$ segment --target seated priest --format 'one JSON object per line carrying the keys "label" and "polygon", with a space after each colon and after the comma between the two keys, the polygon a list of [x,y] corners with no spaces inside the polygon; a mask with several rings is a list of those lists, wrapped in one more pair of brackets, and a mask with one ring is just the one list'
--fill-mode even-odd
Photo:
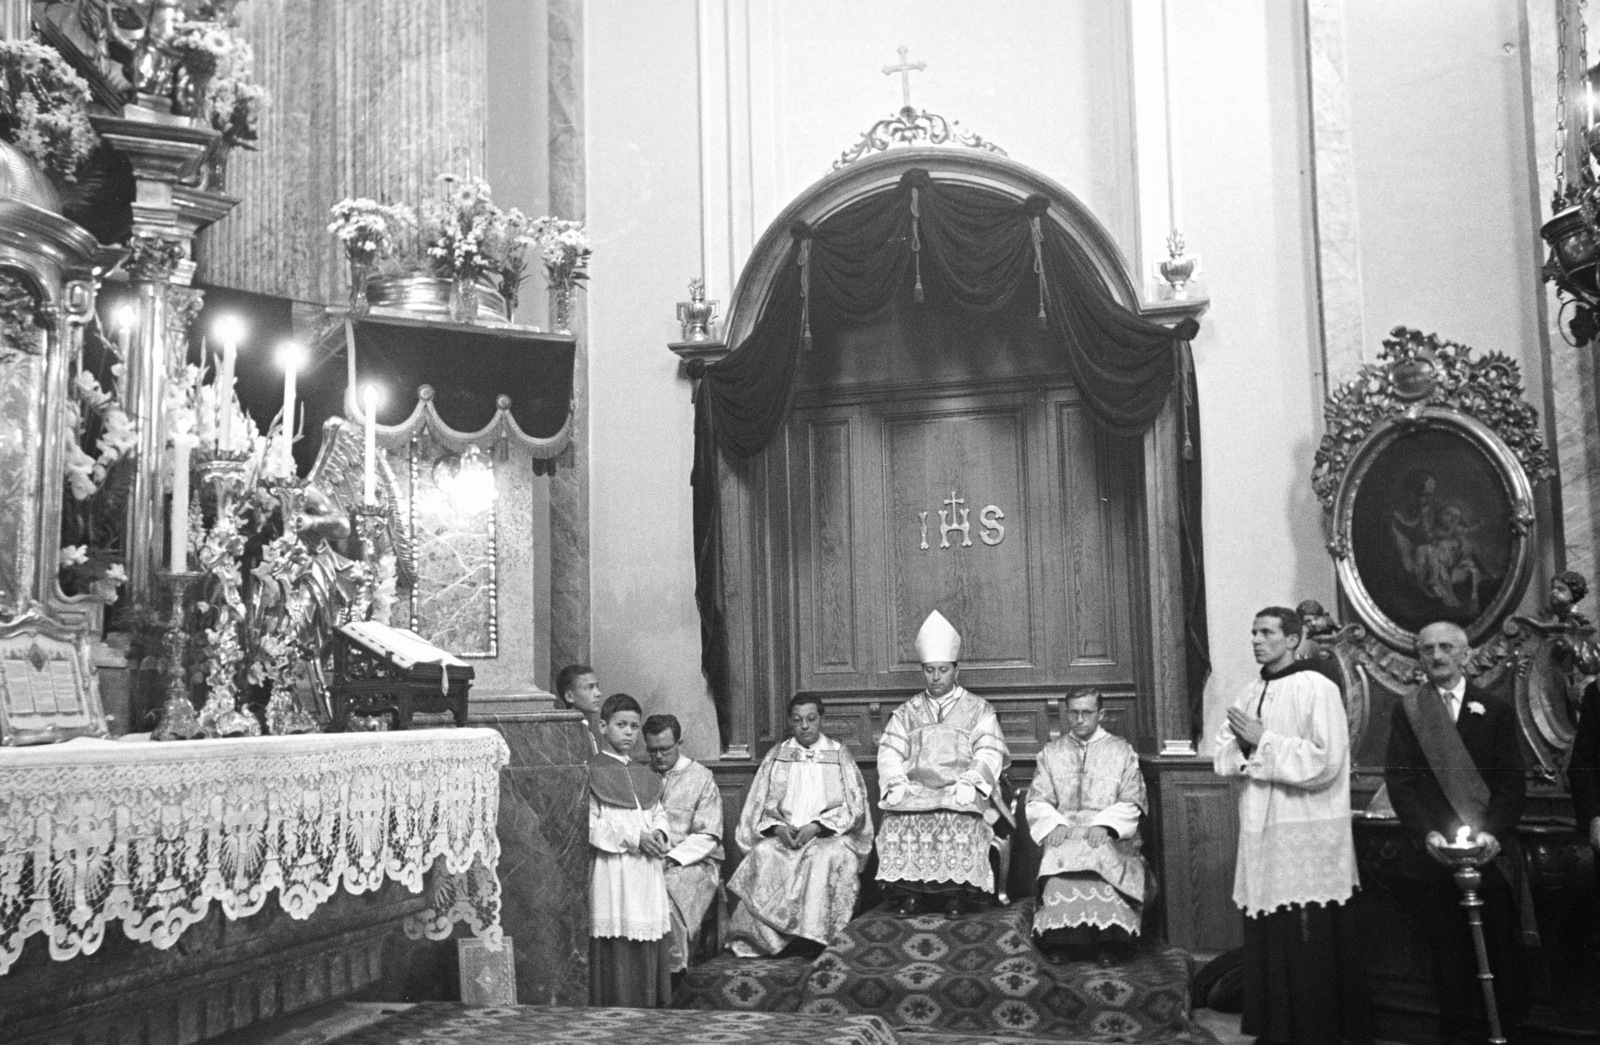
{"label": "seated priest", "polygon": [[755,776],[737,828],[736,841],[746,855],[727,886],[738,900],[727,930],[729,948],[740,957],[787,954],[814,957],[851,919],[860,886],[859,875],[872,846],[873,830],[864,779],[846,747],[821,733],[823,705],[819,698],[802,694],[789,701],[790,738],[769,751]]}
{"label": "seated priest", "polygon": [[880,742],[877,757],[883,819],[878,839],[879,879],[899,894],[897,905],[900,914],[914,914],[923,898],[936,899],[950,918],[960,914],[965,900],[995,892],[994,874],[989,858],[998,822],[1008,831],[1013,817],[1002,797],[1001,774],[1011,760],[993,706],[958,685],[960,633],[936,610],[927,617],[915,640],[927,689],[893,711]]}
{"label": "seated priest", "polygon": [[1068,733],[1046,745],[1039,755],[1025,810],[1031,836],[1041,847],[1038,906],[1033,926],[1037,941],[1053,962],[1089,957],[1092,949],[1103,962],[1126,954],[1139,932],[1146,883],[1138,826],[1148,800],[1137,754],[1128,742],[1102,728],[1103,696],[1097,689],[1087,689],[1067,698]]}
{"label": "seated priest", "polygon": [[668,820],[667,849],[664,860],[665,884],[670,902],[672,926],[668,939],[668,962],[671,973],[679,973],[689,965],[691,944],[718,893],[722,857],[722,803],[712,771],[681,753],[681,723],[671,714],[651,715],[644,723],[645,744],[651,768],[662,777],[662,803]]}

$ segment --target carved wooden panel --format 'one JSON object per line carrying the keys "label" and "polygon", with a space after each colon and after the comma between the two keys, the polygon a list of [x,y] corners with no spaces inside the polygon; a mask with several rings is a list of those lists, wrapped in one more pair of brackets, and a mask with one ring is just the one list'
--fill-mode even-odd
{"label": "carved wooden panel", "polygon": [[1198,760],[1182,768],[1160,768],[1151,791],[1160,832],[1160,871],[1169,941],[1192,951],[1219,952],[1242,945],[1242,916],[1232,899],[1238,830],[1237,797],[1233,784],[1214,775],[1208,763]]}
{"label": "carved wooden panel", "polygon": [[927,613],[937,607],[963,632],[962,683],[995,701],[1016,754],[1031,755],[1061,731],[1059,700],[1071,689],[1092,684],[1107,689],[1119,728],[1136,739],[1132,555],[1138,533],[1142,468],[1137,441],[1106,435],[1095,426],[1070,385],[999,388],[979,394],[935,389],[852,392],[841,401],[796,407],[787,433],[786,478],[776,487],[790,521],[789,540],[771,545],[772,557],[792,556],[794,644],[773,643],[774,660],[792,652],[788,689],[772,698],[770,742],[783,738],[782,703],[795,691],[820,693],[829,701],[829,726],[861,756],[870,756],[889,712],[922,685],[913,640]]}

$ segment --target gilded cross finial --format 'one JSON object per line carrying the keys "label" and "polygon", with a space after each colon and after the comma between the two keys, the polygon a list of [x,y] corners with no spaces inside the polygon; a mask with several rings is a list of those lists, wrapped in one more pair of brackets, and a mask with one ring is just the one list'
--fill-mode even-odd
{"label": "gilded cross finial", "polygon": [[883,74],[888,75],[899,74],[902,80],[903,100],[903,108],[911,111],[909,72],[914,71],[924,71],[927,63],[920,61],[913,63],[907,61],[909,50],[904,44],[896,48],[900,58],[899,64],[883,67]]}

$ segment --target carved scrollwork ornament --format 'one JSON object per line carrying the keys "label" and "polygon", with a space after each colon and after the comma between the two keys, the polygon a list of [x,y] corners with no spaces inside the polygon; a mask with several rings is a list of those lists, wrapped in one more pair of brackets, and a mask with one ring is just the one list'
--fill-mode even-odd
{"label": "carved scrollwork ornament", "polygon": [[1418,416],[1428,406],[1453,409],[1473,417],[1491,429],[1509,446],[1532,481],[1538,482],[1555,474],[1540,431],[1537,410],[1525,400],[1518,363],[1502,353],[1493,352],[1474,358],[1472,348],[1409,328],[1394,327],[1376,362],[1366,366],[1330,394],[1324,410],[1327,429],[1314,461],[1313,487],[1324,508],[1331,511],[1342,479],[1358,446],[1380,422],[1400,416]]}
{"label": "carved scrollwork ornament", "polygon": [[11,271],[0,271],[0,334],[4,339],[5,347],[31,355],[40,354],[44,348],[46,332],[54,325],[54,310],[44,306],[34,285],[19,274]]}
{"label": "carved scrollwork ornament", "polygon": [[931,145],[955,144],[1004,156],[1008,155],[1002,148],[960,128],[958,121],[951,121],[940,115],[905,106],[893,116],[879,121],[866,131],[856,144],[842,153],[832,166],[831,170],[838,170],[874,152],[883,151],[895,145],[909,146],[924,143]]}
{"label": "carved scrollwork ornament", "polygon": [[204,295],[202,291],[175,285],[165,287],[167,340],[169,344],[178,345],[186,344],[191,326],[203,307]]}
{"label": "carved scrollwork ornament", "polygon": [[139,233],[131,237],[128,245],[130,253],[122,266],[134,283],[165,282],[169,281],[179,265],[186,257],[186,245],[182,239],[153,233]]}

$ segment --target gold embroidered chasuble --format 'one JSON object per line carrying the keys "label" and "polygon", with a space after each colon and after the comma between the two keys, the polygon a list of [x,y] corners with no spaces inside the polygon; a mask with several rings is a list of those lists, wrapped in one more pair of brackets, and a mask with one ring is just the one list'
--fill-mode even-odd
{"label": "gold embroidered chasuble", "polygon": [[[1035,932],[1081,925],[1119,925],[1131,934],[1139,933],[1140,907],[1145,897],[1145,871],[1138,828],[1140,817],[1148,808],[1146,789],[1136,751],[1124,740],[1100,728],[1085,742],[1070,733],[1049,743],[1039,755],[1026,809],[1031,838],[1040,845],[1058,827],[1066,827],[1070,836],[1058,845],[1044,847],[1038,875],[1044,883],[1041,904],[1035,920]],[[1112,838],[1098,846],[1088,844],[1089,829],[1097,825],[1111,830]]]}
{"label": "gold embroidered chasuble", "polygon": [[[729,946],[739,955],[749,957],[778,953],[796,936],[826,944],[849,922],[858,893],[860,869],[871,849],[873,833],[864,780],[847,748],[823,735],[808,749],[789,739],[769,751],[751,785],[734,840],[746,854],[727,887],[739,900],[728,925]],[[780,826],[799,828],[814,822],[825,830],[796,851],[770,833]]]}
{"label": "gold embroidered chasuble", "polygon": [[[877,755],[880,793],[886,796],[899,787],[905,796],[896,804],[879,803],[885,814],[879,838],[879,881],[968,885],[992,893],[994,885],[988,854],[994,839],[992,825],[1004,812],[998,807],[1000,775],[1011,760],[994,708],[985,700],[958,686],[939,699],[922,692],[895,710],[880,741]],[[962,784],[972,787],[976,798],[963,804],[957,791]]]}
{"label": "gold embroidered chasuble", "polygon": [[672,925],[668,940],[669,969],[674,973],[688,966],[690,938],[697,932],[717,894],[720,884],[720,864],[724,854],[721,842],[723,829],[721,796],[710,769],[681,754],[676,764],[662,776],[662,805],[666,814],[669,851],[664,862],[665,885],[671,904]]}

